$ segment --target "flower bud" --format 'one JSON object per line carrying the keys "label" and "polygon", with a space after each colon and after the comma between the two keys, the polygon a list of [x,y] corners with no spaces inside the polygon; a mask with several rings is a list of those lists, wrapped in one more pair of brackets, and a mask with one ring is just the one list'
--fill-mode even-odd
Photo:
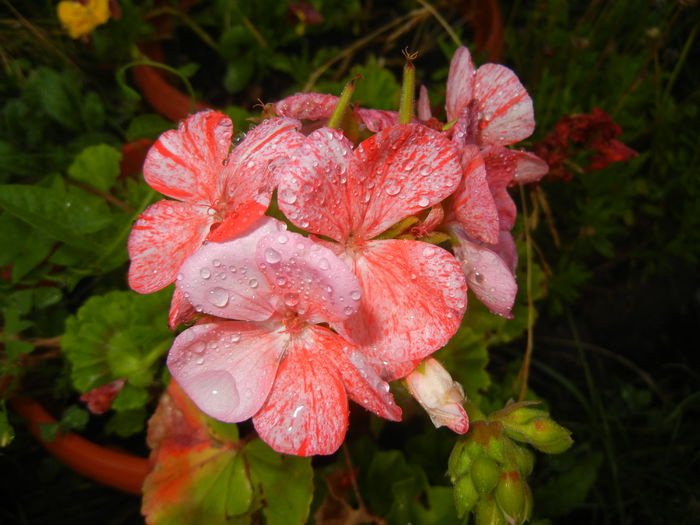
{"label": "flower bud", "polygon": [[539,403],[527,401],[528,402],[511,403],[504,408],[492,414],[489,419],[502,421],[506,425],[519,425],[527,423],[534,418],[539,416],[548,417],[549,415],[547,411],[533,407],[533,405],[537,405]]}
{"label": "flower bud", "polygon": [[494,494],[495,500],[508,522],[519,524],[524,523],[527,507],[526,503],[527,495],[527,485],[516,471],[510,471],[502,474],[495,489]]}
{"label": "flower bud", "polygon": [[479,494],[486,495],[491,493],[499,481],[501,471],[497,462],[487,456],[480,456],[474,460],[470,472],[474,486]]}
{"label": "flower bud", "polygon": [[524,478],[528,477],[531,473],[534,467],[535,457],[533,452],[527,447],[518,445],[510,439],[506,438],[505,440],[505,446],[506,464],[511,468],[515,468],[519,471],[520,475]]}
{"label": "flower bud", "polygon": [[475,521],[476,525],[506,525],[507,522],[505,517],[493,498],[494,497],[482,497],[477,503],[475,511]]}
{"label": "flower bud", "polygon": [[460,384],[452,380],[451,376],[438,361],[432,358],[427,358],[417,368],[406,377],[406,382],[411,393],[427,412],[436,427],[447,426],[456,433],[462,434],[466,433],[469,427],[469,419],[462,405],[465,398],[463,390]]}
{"label": "flower bud", "polygon": [[453,484],[458,478],[459,478],[467,474],[472,463],[472,458],[467,449],[467,439],[459,439],[456,443],[452,451],[448,460],[448,473]]}
{"label": "flower bud", "polygon": [[473,510],[472,509],[479,499],[479,495],[473,483],[472,479],[468,474],[458,479],[454,486],[454,500],[457,513],[460,518],[470,511]]}
{"label": "flower bud", "polygon": [[507,435],[515,440],[528,443],[542,452],[551,454],[555,454],[563,452],[569,448],[573,442],[570,431],[555,422],[547,416],[538,416],[531,419],[526,423],[516,425],[510,424],[504,421],[504,429]]}

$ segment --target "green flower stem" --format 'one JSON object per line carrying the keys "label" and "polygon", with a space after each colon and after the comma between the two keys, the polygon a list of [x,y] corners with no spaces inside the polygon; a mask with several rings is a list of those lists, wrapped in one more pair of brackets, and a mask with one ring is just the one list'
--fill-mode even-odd
{"label": "green flower stem", "polygon": [[402,124],[410,123],[412,119],[414,110],[415,82],[415,67],[412,62],[417,57],[417,53],[410,54],[406,51],[403,52],[406,59],[406,63],[403,70],[403,80],[401,94],[399,116],[399,122]]}

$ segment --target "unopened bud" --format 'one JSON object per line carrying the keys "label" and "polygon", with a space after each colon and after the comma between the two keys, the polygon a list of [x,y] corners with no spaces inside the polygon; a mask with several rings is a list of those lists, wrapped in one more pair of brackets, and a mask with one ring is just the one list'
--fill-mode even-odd
{"label": "unopened bud", "polygon": [[488,419],[502,421],[506,425],[519,425],[524,424],[536,417],[548,417],[548,412],[538,408],[534,408],[535,402],[521,402],[509,404],[504,408],[492,414]]}
{"label": "unopened bud", "polygon": [[550,417],[536,417],[521,425],[512,425],[504,422],[504,429],[507,435],[516,440],[528,443],[542,452],[551,454],[555,454],[563,452],[569,448],[573,442],[570,431],[555,422]]}
{"label": "unopened bud", "polygon": [[487,456],[480,456],[474,460],[470,472],[474,486],[479,494],[486,495],[491,493],[494,489],[499,481],[501,470],[497,462]]}
{"label": "unopened bud", "polygon": [[459,478],[466,474],[471,466],[472,460],[471,456],[466,452],[466,439],[461,439],[456,442],[448,460],[448,474],[453,484]]}
{"label": "unopened bud", "polygon": [[494,498],[489,496],[490,497],[482,497],[478,502],[475,509],[475,521],[476,525],[506,525],[507,523],[506,518],[495,501]]}
{"label": "unopened bud", "polygon": [[510,471],[502,474],[494,492],[494,496],[497,503],[509,523],[518,524],[524,523],[526,510],[526,503],[527,493],[526,484],[516,471]]}
{"label": "unopened bud", "polygon": [[457,480],[454,486],[454,499],[458,517],[462,517],[472,509],[479,499],[479,494],[476,489],[470,476],[466,475]]}
{"label": "unopened bud", "polygon": [[517,468],[522,477],[526,478],[530,475],[534,467],[535,457],[533,452],[528,448],[524,446],[520,446],[510,439],[506,438],[505,443],[506,464],[513,468]]}

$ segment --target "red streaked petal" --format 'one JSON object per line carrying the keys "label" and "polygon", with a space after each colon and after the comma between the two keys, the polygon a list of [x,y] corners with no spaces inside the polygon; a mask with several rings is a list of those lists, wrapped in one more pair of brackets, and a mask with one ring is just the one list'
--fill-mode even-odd
{"label": "red streaked petal", "polygon": [[371,360],[366,358],[360,350],[346,343],[347,346],[343,346],[342,351],[334,356],[333,361],[340,372],[349,396],[355,402],[378,415],[389,420],[396,421],[401,421],[401,409],[395,403],[388,384],[379,375],[377,370],[370,364]]}
{"label": "red streaked petal", "polygon": [[148,207],[140,216],[133,226],[128,242],[128,250],[131,261],[128,278],[131,288],[140,293],[150,293],[160,290],[174,281],[181,265],[203,242],[209,230],[211,219],[204,207],[175,201],[161,200]]}
{"label": "red streaked petal", "polygon": [[417,105],[417,114],[418,118],[422,121],[427,121],[431,119],[432,115],[428,93],[427,87],[421,84]]}
{"label": "red streaked petal", "polygon": [[175,330],[178,326],[191,320],[195,317],[196,313],[194,308],[184,295],[184,294],[180,289],[176,288],[173,294],[170,307],[168,320],[170,329]]}
{"label": "red streaked petal", "polygon": [[183,263],[180,269],[181,279],[177,279],[177,286],[198,311],[219,317],[249,321],[265,321],[274,314],[273,295],[268,281],[259,268],[255,258],[257,243],[266,235],[284,231],[284,224],[274,219],[266,217],[235,239],[222,243],[211,242],[203,246]]}
{"label": "red streaked petal", "polygon": [[358,108],[355,113],[359,119],[369,131],[376,133],[386,128],[397,125],[399,122],[399,117],[398,112],[393,111]]}
{"label": "red streaked petal", "polygon": [[280,162],[284,162],[287,158],[304,140],[304,136],[298,131],[302,125],[298,120],[287,118],[267,119],[246,134],[246,138],[232,151],[224,172],[226,184],[226,199],[229,206],[229,213],[235,212],[252,200],[268,206],[277,181],[275,170]]}
{"label": "red streaked petal", "polygon": [[402,219],[436,204],[455,191],[461,178],[461,170],[455,149],[447,138],[441,133],[418,124],[402,124],[381,131],[361,143],[356,150],[348,170],[347,185],[337,185],[335,191],[340,195],[351,215],[351,233],[362,239],[371,239]]}
{"label": "red streaked petal", "polygon": [[487,181],[487,175],[486,168],[478,147],[474,145],[467,145],[462,152],[462,165],[464,169],[464,175],[459,187],[453,196],[452,205],[456,217],[468,235],[491,244],[498,242],[499,224],[499,215]]}
{"label": "red streaked petal", "polygon": [[297,313],[310,323],[341,321],[357,311],[360,301],[361,293],[358,281],[344,262],[330,249],[296,233],[283,231],[279,231],[264,237],[257,243],[256,260],[266,277],[276,298],[281,303],[276,306],[281,313],[287,309]]}
{"label": "red streaked petal", "polygon": [[339,448],[343,441],[348,425],[348,403],[346,391],[339,373],[326,353],[327,346],[336,347],[343,344],[342,338],[326,329],[319,327],[311,327],[292,337],[277,373],[277,377],[267,402],[253,419],[256,430],[261,438],[277,452],[302,456],[309,456],[319,454],[331,454]]}
{"label": "red streaked petal", "polygon": [[221,175],[231,144],[233,124],[227,116],[217,111],[207,110],[192,115],[180,123],[178,129],[163,133],[149,151],[143,167],[144,178],[151,187],[162,194],[181,200],[202,204],[213,204],[217,201],[223,187]]}
{"label": "red streaked petal", "polygon": [[253,323],[234,321],[217,321],[194,326],[182,332],[175,340],[167,358],[168,367],[175,380],[200,409],[210,416],[225,422],[238,422],[252,417],[265,403],[276,376],[278,365],[289,339],[287,335]]}
{"label": "red streaked petal", "polygon": [[280,116],[294,118],[300,120],[319,121],[328,119],[332,114],[338,102],[338,97],[331,95],[319,93],[297,93],[281,100],[275,103],[275,112]]}
{"label": "red streaked petal", "polygon": [[280,180],[278,194],[279,207],[294,224],[310,232],[322,234],[337,240],[344,240],[349,233],[352,217],[350,209],[351,203],[345,194],[347,172],[349,161],[352,155],[352,144],[340,131],[322,127],[308,135],[304,143],[284,166],[279,169]]}
{"label": "red streaked petal", "polygon": [[532,153],[524,151],[514,151],[516,164],[513,181],[518,184],[526,184],[539,181],[543,176],[547,174],[549,170],[549,165],[543,159]]}
{"label": "red streaked petal", "polygon": [[471,101],[474,88],[474,68],[469,50],[465,47],[461,46],[456,51],[451,61],[446,90],[446,110],[448,122],[457,119],[465,106]]}
{"label": "red streaked petal", "polygon": [[515,276],[518,260],[518,254],[516,245],[512,235],[509,231],[501,231],[499,235],[499,242],[493,246],[494,251],[501,257],[511,271]]}
{"label": "red streaked petal", "polygon": [[422,359],[447,343],[459,326],[466,307],[466,282],[458,261],[447,251],[424,242],[401,240],[381,240],[366,242],[360,253],[354,254],[354,270],[360,282],[363,294],[360,310],[341,325],[334,325],[350,340],[354,341],[387,381],[405,376]]}
{"label": "red streaked petal", "polygon": [[476,107],[481,146],[513,144],[530,136],[534,130],[534,114],[532,100],[523,86],[513,71],[501,65],[495,64],[485,64],[476,71],[473,97],[477,103]]}
{"label": "red streaked petal", "polygon": [[[517,209],[507,189],[513,180],[516,171],[518,152],[502,147],[493,147],[482,151],[483,156],[486,169],[488,184],[498,211],[499,221],[499,228],[503,231],[510,231],[514,226],[517,214]],[[493,244],[497,241],[490,241],[489,244]]]}
{"label": "red streaked petal", "polygon": [[461,244],[454,246],[455,255],[461,262],[469,287],[484,305],[495,314],[508,318],[513,317],[510,313],[514,303],[517,292],[517,284],[512,272],[504,260],[492,250],[469,239],[457,229],[453,229],[460,239]]}
{"label": "red streaked petal", "polygon": [[247,229],[264,215],[267,209],[269,203],[263,204],[255,200],[250,201],[242,204],[234,211],[230,212],[216,228],[212,230],[207,238],[208,241],[217,242],[224,242],[232,239]]}

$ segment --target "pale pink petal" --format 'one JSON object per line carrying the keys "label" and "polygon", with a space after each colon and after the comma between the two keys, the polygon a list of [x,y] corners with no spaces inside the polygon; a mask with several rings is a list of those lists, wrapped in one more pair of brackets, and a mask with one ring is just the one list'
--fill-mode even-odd
{"label": "pale pink petal", "polygon": [[432,207],[428,215],[424,221],[422,226],[428,231],[426,232],[431,232],[441,225],[445,217],[444,209],[441,204],[437,204]]}
{"label": "pale pink petal", "polygon": [[476,102],[475,114],[480,132],[480,138],[479,142],[482,147],[493,145],[506,145],[514,143],[529,137],[534,130],[534,114],[532,101],[527,92],[513,71],[501,65],[493,64],[485,64],[476,71],[473,97]]}
{"label": "pale pink petal", "polygon": [[516,245],[512,235],[509,231],[501,231],[499,235],[499,241],[493,248],[496,253],[501,257],[515,276],[518,259],[518,254]]}
{"label": "pale pink petal", "polygon": [[[516,169],[518,153],[503,147],[492,147],[482,151],[489,187],[498,211],[499,221],[499,228],[503,231],[510,231],[514,226],[517,214],[517,210],[516,206],[507,190],[507,188],[513,180]],[[495,241],[490,242],[492,245]]]}
{"label": "pale pink petal", "polygon": [[297,93],[275,103],[275,111],[278,116],[289,117],[301,120],[319,121],[328,119],[332,114],[338,102],[338,97],[331,95],[319,93]]}
{"label": "pale pink petal", "polygon": [[335,190],[346,202],[351,215],[351,233],[362,239],[370,239],[381,233],[400,220],[440,202],[457,189],[462,172],[455,149],[447,138],[441,133],[418,124],[402,124],[381,131],[361,143],[356,150],[349,167],[347,185],[339,185]]}
{"label": "pale pink petal", "polygon": [[359,108],[355,110],[355,114],[357,117],[369,131],[376,133],[382,130],[398,124],[399,122],[399,116],[397,111],[391,111]]}
{"label": "pale pink petal", "polygon": [[466,433],[469,427],[469,418],[463,406],[465,398],[464,392],[461,385],[454,381],[445,368],[434,358],[428,358],[406,377],[406,382],[412,395],[421,404],[428,414],[435,427],[447,426],[456,433],[462,434]]}
{"label": "pale pink petal", "polygon": [[421,85],[417,104],[417,115],[419,119],[423,121],[427,121],[431,119],[432,115],[428,93],[427,88],[423,85]]}
{"label": "pale pink petal", "polygon": [[201,410],[212,417],[227,422],[239,422],[252,417],[265,403],[276,376],[278,365],[290,338],[285,334],[270,331],[257,324],[235,321],[217,321],[210,323],[197,325],[187,329],[176,338],[167,358],[168,368],[176,381]]}
{"label": "pale pink petal", "polygon": [[504,260],[492,250],[479,244],[475,241],[471,240],[455,227],[454,231],[462,243],[454,246],[455,255],[460,261],[469,287],[484,305],[495,314],[508,318],[512,317],[510,313],[514,303],[517,292],[517,284],[513,274]]}
{"label": "pale pink petal", "polygon": [[221,175],[231,144],[233,125],[230,119],[224,114],[211,110],[207,110],[192,115],[180,123],[178,129],[164,132],[149,151],[144,163],[143,170],[145,180],[154,189],[163,194],[177,199],[200,204],[213,204],[219,199],[223,186]]}
{"label": "pale pink petal", "polygon": [[262,238],[257,245],[256,260],[271,286],[272,292],[279,300],[277,310],[281,312],[288,309],[299,314],[307,321],[313,324],[343,320],[358,310],[361,297],[358,281],[345,263],[328,248],[296,233],[284,231],[279,231]]}
{"label": "pale pink petal", "polygon": [[211,225],[211,218],[207,213],[207,208],[175,201],[162,200],[150,206],[142,213],[133,226],[128,242],[128,250],[131,261],[128,277],[130,288],[140,293],[150,293],[160,290],[174,281],[181,265],[203,242]]}
{"label": "pale pink petal", "polygon": [[460,184],[452,199],[452,208],[458,221],[468,235],[490,244],[496,243],[498,239],[499,225],[499,218],[498,211],[488,184],[486,168],[478,147],[474,145],[467,145],[462,152],[462,165],[464,169],[464,175]]}
{"label": "pale pink petal", "polygon": [[346,343],[341,352],[333,357],[333,361],[340,372],[345,386],[351,399],[357,403],[383,418],[394,421],[401,421],[401,409],[395,403],[388,384],[382,378],[360,350]]}
{"label": "pale pink petal", "polygon": [[199,313],[203,312],[220,317],[250,321],[263,321],[269,319],[275,311],[271,289],[265,276],[258,267],[255,257],[257,243],[267,235],[285,231],[284,224],[274,219],[265,217],[239,237],[223,243],[209,243],[203,246],[193,255],[186,260],[180,269],[180,275],[176,284]]}
{"label": "pale pink petal", "polygon": [[354,271],[360,282],[363,295],[359,312],[340,325],[332,325],[357,344],[385,379],[390,380],[405,376],[422,359],[447,343],[459,326],[466,307],[466,283],[458,261],[446,250],[424,242],[403,240],[382,240],[366,242],[361,249],[351,254]]}
{"label": "pale pink petal", "polygon": [[342,345],[343,339],[322,327],[311,327],[292,337],[288,346],[269,397],[266,403],[253,419],[255,428],[261,438],[277,452],[302,456],[309,456],[319,454],[330,454],[336,451],[342,443],[348,426],[348,404],[346,391],[339,373],[326,353],[326,347]]}
{"label": "pale pink petal", "polygon": [[264,121],[247,133],[246,137],[232,152],[225,168],[227,215],[237,212],[242,207],[254,200],[266,207],[277,184],[277,178],[274,173],[279,164],[285,161],[294,150],[303,143],[304,137],[299,131],[301,125],[298,120],[287,118],[277,118]]}
{"label": "pale pink petal", "polygon": [[197,313],[192,305],[181,290],[176,287],[171,300],[168,323],[171,330],[175,330],[179,325],[191,321],[195,317]]}
{"label": "pale pink petal", "polygon": [[278,204],[283,213],[296,225],[312,233],[322,234],[337,240],[344,240],[350,232],[352,216],[350,208],[351,203],[345,195],[349,161],[353,153],[352,144],[340,131],[322,127],[308,135],[304,143],[279,170]]}
{"label": "pale pink petal", "polygon": [[461,115],[462,111],[471,101],[474,88],[474,68],[469,50],[463,46],[457,49],[451,61],[446,90],[446,110],[448,122],[456,119]]}
{"label": "pale pink petal", "polygon": [[526,184],[539,181],[549,170],[549,166],[546,162],[536,155],[532,153],[524,151],[513,151],[516,155],[516,166],[513,181],[518,184]]}

